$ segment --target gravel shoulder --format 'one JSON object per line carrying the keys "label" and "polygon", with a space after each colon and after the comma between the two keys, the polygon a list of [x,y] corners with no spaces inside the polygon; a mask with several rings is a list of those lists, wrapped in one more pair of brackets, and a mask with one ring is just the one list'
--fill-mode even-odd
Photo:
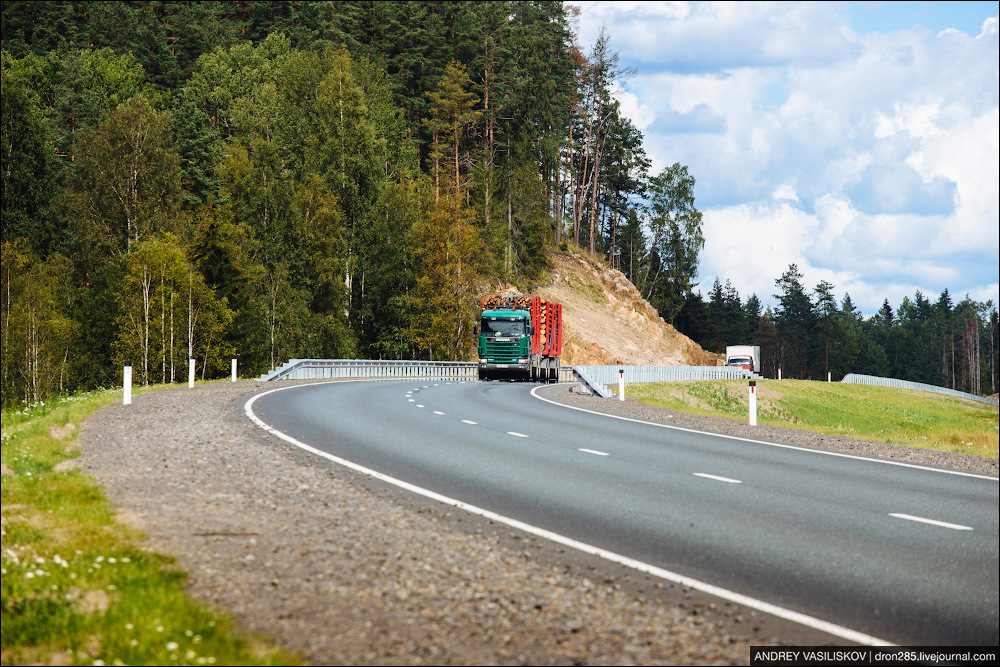
{"label": "gravel shoulder", "polygon": [[[431,502],[307,454],[256,427],[244,414],[245,400],[272,387],[256,381],[199,385],[138,394],[130,406],[110,405],[88,418],[78,439],[83,467],[105,487],[122,520],[147,534],[150,549],[174,555],[190,574],[189,593],[235,618],[246,630],[272,636],[311,662],[321,664],[747,664],[750,645],[830,643],[831,638],[563,548],[478,517]],[[725,433],[742,425],[676,413],[654,415],[655,408],[570,394],[562,385],[543,390],[564,403]],[[830,446],[829,438],[793,430],[797,445]],[[851,452],[890,457],[888,450],[869,449],[874,443],[856,443]],[[908,459],[932,465],[973,465],[952,458]],[[787,437],[757,429],[756,438]]]}

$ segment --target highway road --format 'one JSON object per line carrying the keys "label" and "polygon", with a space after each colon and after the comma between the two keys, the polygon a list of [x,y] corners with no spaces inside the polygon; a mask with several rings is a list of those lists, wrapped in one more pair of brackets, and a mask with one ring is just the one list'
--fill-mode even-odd
{"label": "highway road", "polygon": [[309,384],[270,392],[249,401],[246,412],[297,443],[444,496],[614,554],[649,571],[687,578],[753,600],[817,620],[847,630],[839,636],[855,641],[907,645],[998,645],[998,627],[998,483],[996,478],[945,472],[611,418],[546,403],[531,392],[546,393],[539,385],[474,382],[395,381]]}

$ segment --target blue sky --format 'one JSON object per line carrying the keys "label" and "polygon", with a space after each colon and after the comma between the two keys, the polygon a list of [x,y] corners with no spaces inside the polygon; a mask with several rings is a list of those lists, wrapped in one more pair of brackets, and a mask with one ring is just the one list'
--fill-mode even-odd
{"label": "blue sky", "polygon": [[701,260],[701,289],[706,295],[716,277],[730,280],[744,298],[755,292],[766,304],[774,304],[775,280],[794,261],[810,289],[824,279],[834,284],[838,300],[846,294],[868,315],[887,298],[894,307],[918,290],[933,300],[946,287],[956,301],[964,297],[1000,302],[1000,129],[1000,58],[997,2],[719,3],[714,2],[571,2],[582,9],[576,25],[581,48],[588,53],[602,25],[633,76],[615,90],[624,112],[643,133],[654,173],[679,161],[697,178],[696,203],[704,215],[705,248]]}

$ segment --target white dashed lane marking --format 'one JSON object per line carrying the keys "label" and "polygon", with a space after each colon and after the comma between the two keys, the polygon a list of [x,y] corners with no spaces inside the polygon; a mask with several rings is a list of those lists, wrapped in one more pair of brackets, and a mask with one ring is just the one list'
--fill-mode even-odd
{"label": "white dashed lane marking", "polygon": [[972,531],[972,527],[935,520],[901,513],[890,513],[889,516],[896,518],[947,528],[955,530]]}
{"label": "white dashed lane marking", "polygon": [[609,456],[609,453],[603,452],[598,451],[585,448],[579,448],[578,451],[600,456]]}
{"label": "white dashed lane marking", "polygon": [[691,473],[695,476],[722,482],[734,484],[738,484],[743,483],[739,480],[713,475],[704,473]]}

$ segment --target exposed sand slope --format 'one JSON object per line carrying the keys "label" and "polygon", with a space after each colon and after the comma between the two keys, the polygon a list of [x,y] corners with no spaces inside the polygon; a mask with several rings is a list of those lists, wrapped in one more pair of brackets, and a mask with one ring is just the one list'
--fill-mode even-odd
{"label": "exposed sand slope", "polygon": [[608,268],[583,254],[571,252],[550,252],[548,256],[552,267],[549,281],[533,291],[547,299],[563,303],[564,341],[562,361],[567,364],[625,364],[678,366],[683,365],[724,365],[723,356],[706,351],[664,321],[621,271]]}

